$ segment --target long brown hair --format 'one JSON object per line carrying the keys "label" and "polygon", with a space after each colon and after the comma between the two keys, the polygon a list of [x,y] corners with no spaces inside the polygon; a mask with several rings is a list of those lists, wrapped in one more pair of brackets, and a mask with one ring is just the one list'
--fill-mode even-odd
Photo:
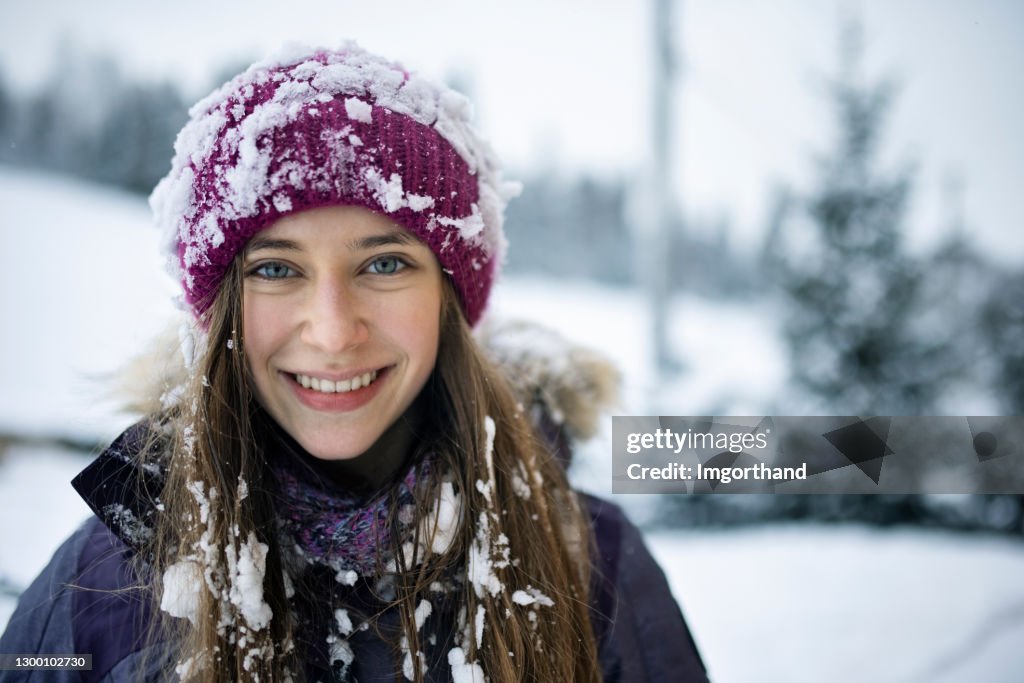
{"label": "long brown hair", "polygon": [[[456,642],[467,665],[477,664],[490,681],[544,680],[599,681],[596,644],[588,612],[591,545],[589,526],[566,479],[564,469],[536,433],[505,377],[485,356],[464,319],[453,287],[445,278],[439,351],[433,374],[424,390],[428,449],[436,459],[416,497],[412,540],[395,533],[387,554],[397,560],[394,606],[399,611],[403,634],[395,646],[396,663],[425,649],[415,610],[432,585],[462,575],[455,587]],[[158,610],[150,638],[174,643],[181,679],[198,681],[302,679],[290,597],[304,587],[277,540],[272,481],[254,430],[254,403],[245,363],[242,318],[242,269],[237,258],[201,324],[207,330],[187,387],[176,406],[160,418],[170,436],[157,436],[143,457],[162,460],[168,475],[158,504],[162,512],[147,553],[154,582],[154,599],[160,603],[165,579],[179,581],[183,571],[197,588],[192,604],[163,611],[191,617],[171,619]],[[449,483],[461,505],[458,526],[445,552],[429,553],[438,529],[436,500]],[[239,565],[263,565],[262,605],[243,604],[238,595]],[[467,573],[480,571],[483,563],[490,585],[482,586]],[[425,679],[420,666],[411,666],[415,682]]]}

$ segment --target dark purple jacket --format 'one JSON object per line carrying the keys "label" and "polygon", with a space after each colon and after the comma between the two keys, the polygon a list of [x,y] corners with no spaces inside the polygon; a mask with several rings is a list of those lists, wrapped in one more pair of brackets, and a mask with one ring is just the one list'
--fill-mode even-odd
{"label": "dark purple jacket", "polygon": [[[130,531],[119,527],[114,517],[102,518],[113,502],[138,510],[132,496],[141,473],[131,465],[130,447],[139,437],[135,428],[123,435],[73,482],[98,516],[90,519],[58,549],[48,566],[23,594],[0,641],[0,654],[93,654],[91,672],[30,672],[0,671],[0,683],[16,681],[95,681],[114,682],[139,680],[140,666],[148,662],[148,671],[141,677],[148,682],[162,680],[160,670],[173,670],[173,653],[156,644],[146,653],[147,592],[132,589],[137,583],[128,561],[131,556]],[[604,579],[596,581],[591,601],[605,682],[661,681],[682,683],[707,681],[705,668],[664,575],[644,545],[640,534],[617,506],[585,495],[597,542],[594,575]],[[349,643],[355,654],[352,681],[404,681],[390,646],[370,631],[355,633]],[[449,671],[445,665],[433,673],[445,681]]]}

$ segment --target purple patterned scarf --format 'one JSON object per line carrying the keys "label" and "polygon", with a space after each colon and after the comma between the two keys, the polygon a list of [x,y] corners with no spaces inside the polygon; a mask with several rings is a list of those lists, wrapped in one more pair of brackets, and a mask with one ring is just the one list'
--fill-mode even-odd
{"label": "purple patterned scarf", "polygon": [[[268,463],[277,488],[278,518],[284,532],[301,550],[310,562],[330,567],[339,572],[354,571],[361,576],[375,573],[390,560],[391,536],[395,522],[391,517],[391,510],[397,510],[401,535],[411,526],[411,515],[406,512],[414,505],[414,490],[429,472],[429,459],[425,458],[410,467],[403,478],[382,490],[369,495],[347,490],[318,471],[310,456],[304,453],[296,453],[291,445],[286,443],[268,456]],[[392,508],[392,495],[397,500]]]}

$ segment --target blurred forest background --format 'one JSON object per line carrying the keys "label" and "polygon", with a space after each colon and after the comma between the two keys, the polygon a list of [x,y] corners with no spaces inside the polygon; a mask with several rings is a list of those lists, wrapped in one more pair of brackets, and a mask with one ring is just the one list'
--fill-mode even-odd
{"label": "blurred forest background", "polygon": [[[189,106],[253,60],[292,39],[331,45],[346,37],[452,84],[473,100],[479,126],[525,190],[508,208],[509,259],[491,311],[538,321],[613,358],[623,370],[622,415],[1021,415],[1024,411],[1024,147],[1018,116],[1024,102],[1024,5],[1016,0],[574,0],[516,3],[304,0],[284,6],[271,0],[76,3],[66,0],[6,3],[0,21],[0,223],[7,256],[0,274],[5,326],[0,341],[0,631],[20,594],[88,511],[67,482],[135,416],[118,413],[114,373],[173,316],[174,285],[163,275],[145,198],[166,169]],[[1023,681],[1024,595],[1024,501],[1020,495],[616,495],[665,571],[715,681]],[[600,495],[611,494],[611,425],[575,455],[573,482]]]}
{"label": "blurred forest background", "polygon": [[[681,202],[674,205],[668,240],[655,244],[635,228],[634,181],[630,175],[588,175],[541,167],[518,174],[526,189],[509,207],[508,220],[514,231],[507,272],[636,289],[646,286],[639,266],[643,252],[658,249],[669,264],[667,296],[686,293],[713,302],[732,302],[779,311],[790,361],[787,391],[760,406],[764,414],[908,415],[961,414],[967,405],[993,414],[1024,415],[1024,267],[997,263],[973,246],[962,200],[965,178],[952,171],[944,188],[942,239],[923,252],[906,246],[905,221],[919,171],[913,162],[885,162],[902,151],[886,149],[886,119],[901,97],[895,79],[865,77],[862,28],[854,18],[841,27],[835,67],[822,74],[828,86],[821,91],[831,117],[832,143],[817,151],[807,187],[775,180],[773,209],[765,219],[762,244],[737,247],[728,215],[683,217]],[[174,138],[197,95],[172,81],[144,80],[127,74],[113,56],[65,45],[49,77],[32,89],[12,87],[0,71],[0,163],[10,168],[48,171],[117,187],[144,197],[167,170]],[[1024,535],[1024,507],[1020,496],[668,496],[661,504],[660,524],[682,526],[756,523],[783,519],[858,520],[878,525],[919,524]],[[685,364],[660,367],[665,379],[688,372]],[[221,76],[236,73],[239,64],[225,64]],[[694,406],[711,415],[723,405]],[[649,409],[672,411],[669,401]]]}

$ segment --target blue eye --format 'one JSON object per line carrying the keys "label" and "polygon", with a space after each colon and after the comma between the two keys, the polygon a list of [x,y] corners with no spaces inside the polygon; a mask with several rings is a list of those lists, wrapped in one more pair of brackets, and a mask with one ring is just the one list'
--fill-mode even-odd
{"label": "blue eye", "polygon": [[382,256],[375,259],[369,264],[368,268],[371,273],[387,275],[394,274],[401,271],[406,267],[406,263],[397,257],[393,256]]}
{"label": "blue eye", "polygon": [[268,262],[259,266],[252,271],[255,274],[266,279],[281,279],[292,276],[295,272],[291,267],[279,262]]}

